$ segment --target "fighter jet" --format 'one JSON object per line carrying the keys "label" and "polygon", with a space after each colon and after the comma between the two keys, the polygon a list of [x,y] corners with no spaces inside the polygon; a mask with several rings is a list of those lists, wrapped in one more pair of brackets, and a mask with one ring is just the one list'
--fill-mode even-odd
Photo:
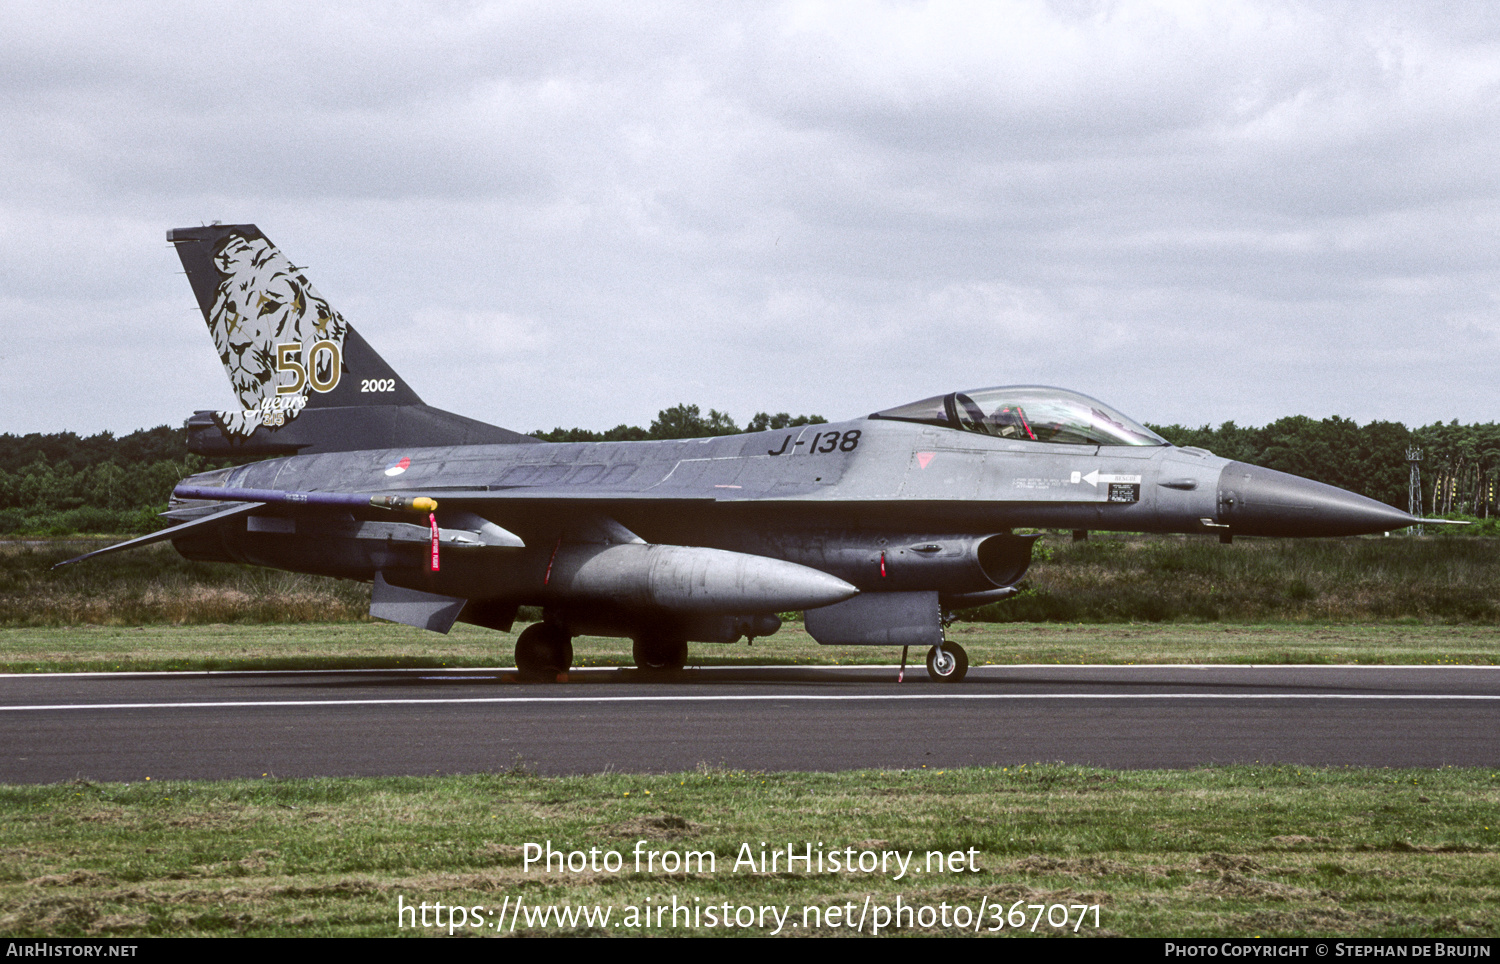
{"label": "fighter jet", "polygon": [[949,392],[849,420],[733,436],[671,441],[549,443],[427,406],[254,225],[217,225],[169,231],[238,400],[238,409],[196,412],[187,422],[190,449],[209,457],[266,457],[186,478],[173,492],[169,528],[82,557],[168,539],[188,559],[235,562],[369,582],[372,616],[446,633],[456,621],[509,631],[523,605],[543,613],[516,638],[515,665],[526,677],[555,678],[572,663],[572,638],[584,634],[631,638],[637,666],[665,672],[685,666],[689,643],[729,643],[776,633],[785,613],[803,611],[807,632],[820,644],[895,646],[926,648],[929,675],[947,683],[964,678],[968,655],[943,632],[955,613],[1012,595],[1030,563],[1034,528],[1259,536],[1346,536],[1399,529],[1418,521],[1403,511],[1328,485],[1174,445],[1101,401],[1059,388],[1020,386]]}

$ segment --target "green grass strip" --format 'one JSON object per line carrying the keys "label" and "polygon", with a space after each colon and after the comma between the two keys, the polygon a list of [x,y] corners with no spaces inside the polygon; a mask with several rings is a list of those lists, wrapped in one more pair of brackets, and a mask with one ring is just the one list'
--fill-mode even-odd
{"label": "green grass strip", "polygon": [[[997,903],[1005,909],[999,934],[1027,933],[1035,914],[1074,906],[1066,928],[1040,923],[1035,933],[1056,935],[1085,917],[1078,934],[1140,936],[1495,936],[1500,933],[1500,772],[1474,769],[1394,770],[1253,765],[1178,771],[1113,771],[1058,765],[826,774],[744,772],[707,767],[679,774],[540,778],[519,761],[512,772],[485,776],[339,780],[169,781],[0,788],[0,927],[11,936],[261,935],[429,935],[448,932],[435,914],[398,921],[399,906],[466,907],[461,934],[510,933],[507,920],[484,916],[503,907],[612,908],[611,925],[519,918],[514,933],[770,933],[774,923],[710,928],[701,914],[704,907],[787,907],[791,934],[869,934],[869,907],[948,908],[947,921],[887,928],[886,933],[972,933],[981,906],[979,933],[989,933]],[[785,864],[785,851],[804,852],[909,853],[911,871],[838,872]],[[526,844],[596,855],[590,869],[525,865]],[[644,909],[670,905],[699,910],[699,919],[640,926]],[[682,866],[688,851],[714,854],[714,865]],[[651,856],[649,869],[636,870],[636,852]],[[958,907],[968,907],[970,925],[958,927]],[[638,927],[623,926],[632,907]],[[863,931],[849,926],[862,910]]]}
{"label": "green grass strip", "polygon": [[[488,667],[513,665],[515,633],[499,633],[459,624],[446,636],[390,623],[346,623],[275,625],[100,626],[0,628],[0,672],[293,670],[308,669]],[[948,637],[966,647],[971,665],[1184,663],[1482,665],[1500,664],[1500,634],[1488,627],[1411,624],[1282,624],[1248,625],[1174,623],[1081,625],[968,623],[951,626]],[[810,665],[889,664],[899,660],[899,650],[891,647],[822,647],[805,634],[800,624],[789,623],[776,635],[748,645],[691,644],[689,652],[692,665]],[[581,636],[575,642],[575,666],[633,666],[630,640]],[[920,668],[926,653],[912,653],[912,665]]]}

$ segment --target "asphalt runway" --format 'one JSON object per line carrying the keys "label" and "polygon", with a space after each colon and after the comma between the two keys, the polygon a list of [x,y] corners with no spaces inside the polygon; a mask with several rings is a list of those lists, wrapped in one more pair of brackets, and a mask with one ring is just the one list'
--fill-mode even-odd
{"label": "asphalt runway", "polygon": [[510,670],[0,675],[0,782],[111,781],[470,773],[503,771],[521,764],[537,773],[671,772],[707,765],[752,770],[831,770],[999,765],[1059,761],[1115,768],[1174,768],[1248,762],[1407,767],[1500,766],[1500,667],[1200,666],[1017,666],[973,668],[962,685],[933,684],[919,665],[898,685],[895,667],[701,667],[666,681],[629,669],[575,669],[563,684],[522,684]]}

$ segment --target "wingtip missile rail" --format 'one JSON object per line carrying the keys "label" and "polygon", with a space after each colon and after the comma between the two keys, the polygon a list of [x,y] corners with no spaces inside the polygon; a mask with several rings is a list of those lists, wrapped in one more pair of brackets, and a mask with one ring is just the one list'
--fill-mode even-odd
{"label": "wingtip missile rail", "polygon": [[175,499],[250,502],[268,504],[353,506],[424,512],[435,512],[438,506],[437,500],[424,496],[380,495],[328,492],[315,492],[194,486],[178,485],[173,492]]}

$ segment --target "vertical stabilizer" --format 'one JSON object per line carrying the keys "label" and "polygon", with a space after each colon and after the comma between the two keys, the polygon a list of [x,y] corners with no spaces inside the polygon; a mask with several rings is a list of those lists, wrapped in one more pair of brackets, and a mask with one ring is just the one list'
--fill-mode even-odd
{"label": "vertical stabilizer", "polygon": [[[176,247],[240,408],[199,414],[189,421],[190,447],[205,454],[296,452],[418,444],[428,445],[528,441],[525,436],[429,407],[314,288],[300,268],[292,264],[255,225],[217,225],[169,230],[167,240]],[[324,417],[310,419],[303,412],[329,410]],[[218,432],[209,431],[208,417]]]}
{"label": "vertical stabilizer", "polygon": [[367,405],[421,405],[421,400],[316,290],[302,273],[253,225],[216,225],[170,231],[167,238],[177,249],[241,409],[216,413],[229,433],[248,436],[261,426],[276,428],[292,421],[308,406]]}

